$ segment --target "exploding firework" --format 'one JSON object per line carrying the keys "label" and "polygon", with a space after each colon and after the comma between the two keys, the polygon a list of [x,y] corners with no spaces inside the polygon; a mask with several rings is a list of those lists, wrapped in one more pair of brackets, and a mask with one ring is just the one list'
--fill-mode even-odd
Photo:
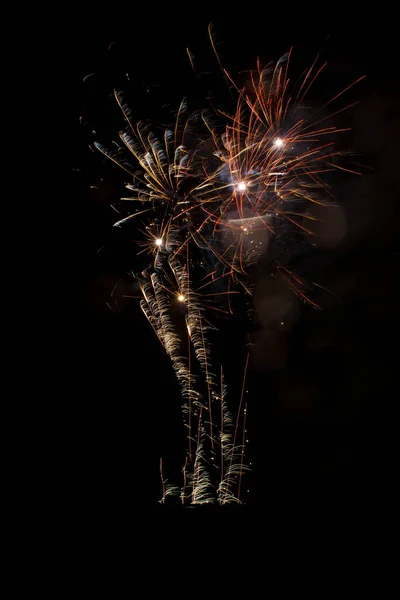
{"label": "exploding firework", "polygon": [[[236,109],[230,114],[205,110],[190,114],[185,100],[181,103],[173,126],[165,129],[161,137],[142,123],[135,124],[122,92],[115,92],[115,98],[125,118],[127,130],[120,133],[121,147],[115,152],[96,142],[98,149],[132,176],[132,182],[126,186],[134,195],[120,200],[136,202],[140,209],[121,216],[114,226],[122,227],[141,216],[147,218],[141,252],[146,252],[152,257],[146,269],[137,276],[142,294],[141,308],[169,357],[180,386],[185,424],[187,428],[188,450],[183,470],[183,486],[172,486],[165,480],[161,461],[162,502],[170,495],[180,495],[183,504],[241,503],[242,476],[248,468],[244,462],[247,406],[243,401],[243,386],[236,418],[229,409],[222,368],[218,369],[213,358],[211,338],[216,329],[212,314],[232,314],[232,294],[251,293],[249,271],[261,258],[270,256],[290,287],[307,302],[318,307],[305,293],[302,281],[282,263],[275,249],[282,243],[287,244],[297,232],[305,239],[313,234],[308,224],[313,218],[309,210],[311,204],[325,205],[332,201],[325,174],[339,167],[340,152],[335,149],[334,136],[343,130],[335,128],[324,111],[341,93],[318,109],[305,108],[304,101],[313,83],[323,68],[314,64],[305,73],[297,87],[291,85],[289,75],[290,51],[274,65],[263,67],[258,64],[245,88],[240,89],[225,70],[224,74],[236,95]],[[248,356],[243,381],[246,377]]]}

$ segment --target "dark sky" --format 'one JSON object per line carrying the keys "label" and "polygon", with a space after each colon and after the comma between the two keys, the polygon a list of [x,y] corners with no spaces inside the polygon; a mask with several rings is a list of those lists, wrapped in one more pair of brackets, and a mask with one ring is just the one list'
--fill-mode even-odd
{"label": "dark sky", "polygon": [[[118,112],[109,97],[114,87],[126,86],[126,72],[129,76],[129,98],[135,118],[163,119],[161,104],[176,105],[184,95],[201,106],[209,84],[193,79],[185,50],[188,45],[206,71],[216,71],[209,80],[219,90],[225,90],[212,58],[206,24],[212,20],[226,67],[238,71],[253,67],[258,55],[267,63],[294,46],[294,64],[308,66],[318,52],[329,61],[326,89],[316,86],[316,95],[332,89],[333,94],[361,75],[368,76],[348,97],[361,103],[342,121],[353,128],[343,141],[369,168],[362,177],[338,177],[333,188],[343,208],[339,221],[325,226],[340,228],[340,242],[297,261],[296,266],[305,276],[332,291],[317,296],[324,309],[316,312],[302,305],[285,333],[276,327],[281,313],[252,335],[255,346],[249,381],[250,454],[255,467],[248,481],[250,507],[259,510],[284,502],[288,506],[356,506],[375,495],[382,487],[388,459],[381,447],[387,425],[384,419],[393,401],[394,361],[392,349],[398,340],[396,278],[398,273],[397,222],[400,183],[396,159],[399,132],[399,85],[391,35],[372,44],[371,25],[360,27],[350,23],[340,29],[328,23],[282,26],[282,14],[272,15],[272,25],[245,12],[240,23],[209,17],[178,20],[142,16],[132,31],[98,29],[95,23],[77,26],[62,51],[67,64],[65,86],[68,97],[68,133],[71,143],[67,177],[71,187],[68,210],[72,225],[68,287],[71,292],[68,338],[74,341],[66,385],[71,392],[63,410],[71,429],[65,459],[72,501],[90,507],[139,505],[156,509],[159,496],[158,460],[163,454],[170,479],[178,477],[182,459],[182,431],[177,387],[167,358],[138,307],[138,301],[122,299],[122,292],[133,288],[124,273],[138,264],[131,239],[110,229],[115,216],[110,206],[123,192],[124,175],[89,148],[100,135],[105,143],[115,137],[120,126]],[[228,330],[232,359],[239,370],[245,359],[246,325],[230,323]],[[261,277],[254,303],[283,294],[280,287]],[[122,280],[117,304],[109,298],[118,279]]]}

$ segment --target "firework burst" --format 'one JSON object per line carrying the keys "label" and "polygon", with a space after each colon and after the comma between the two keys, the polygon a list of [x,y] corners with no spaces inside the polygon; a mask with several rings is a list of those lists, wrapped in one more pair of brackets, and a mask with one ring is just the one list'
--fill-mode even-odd
{"label": "firework burst", "polygon": [[[215,328],[212,317],[216,313],[232,313],[232,295],[241,291],[250,292],[248,273],[251,266],[267,255],[274,240],[289,239],[288,232],[298,231],[306,238],[311,236],[309,206],[313,204],[325,205],[332,202],[332,195],[327,185],[325,174],[337,168],[340,152],[335,149],[334,136],[344,130],[336,129],[322,110],[335,101],[341,93],[319,109],[307,108],[304,103],[313,83],[325,66],[311,65],[297,86],[293,86],[289,78],[290,51],[276,63],[265,68],[258,64],[245,88],[240,89],[224,69],[223,74],[235,91],[237,102],[232,114],[220,112],[216,115],[206,110],[190,114],[185,99],[180,105],[174,124],[157,137],[144,123],[135,124],[122,94],[115,91],[115,98],[125,118],[127,130],[120,133],[121,146],[113,152],[96,142],[97,148],[132,176],[132,182],[126,186],[134,195],[122,200],[140,205],[140,210],[124,215],[114,225],[120,227],[133,220],[148,219],[142,226],[141,251],[153,256],[148,266],[138,277],[142,293],[141,308],[171,360],[181,390],[184,419],[187,428],[188,452],[183,471],[183,485],[179,488],[165,481],[161,462],[160,469],[163,488],[162,502],[170,495],[179,493],[183,504],[202,504],[217,501],[221,504],[241,502],[242,477],[248,467],[244,464],[247,406],[243,401],[243,387],[236,419],[228,408],[227,393],[222,370],[217,378],[210,339]],[[284,265],[277,262],[276,267],[293,291],[316,308],[316,304],[305,294],[303,282]],[[222,129],[215,124],[216,119],[225,121]]]}

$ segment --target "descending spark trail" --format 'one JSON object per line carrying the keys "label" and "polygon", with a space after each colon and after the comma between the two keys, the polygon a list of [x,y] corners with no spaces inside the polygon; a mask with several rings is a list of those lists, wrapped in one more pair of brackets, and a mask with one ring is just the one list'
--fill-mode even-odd
{"label": "descending spark trail", "polygon": [[[326,125],[319,111],[303,110],[300,105],[323,67],[317,69],[315,64],[307,71],[299,89],[291,89],[288,74],[290,51],[275,64],[252,72],[250,90],[239,89],[224,69],[224,77],[233,84],[237,98],[233,116],[220,112],[216,116],[206,111],[189,115],[185,100],[181,103],[173,127],[166,128],[162,137],[157,137],[144,123],[134,124],[131,113],[120,91],[114,94],[129,128],[119,135],[129,155],[108,149],[96,142],[98,149],[132,176],[134,182],[126,186],[136,195],[122,199],[138,202],[143,210],[121,218],[115,225],[122,226],[146,212],[150,215],[141,244],[154,258],[138,278],[142,293],[141,308],[169,357],[180,386],[185,423],[188,433],[188,452],[183,471],[184,481],[180,493],[182,503],[202,504],[217,501],[221,504],[239,503],[243,474],[248,470],[244,463],[247,404],[243,403],[244,378],[236,419],[228,408],[227,393],[223,372],[217,378],[210,338],[216,327],[211,324],[213,311],[232,315],[232,294],[249,292],[247,277],[250,267],[267,254],[272,240],[281,239],[288,227],[310,237],[308,206],[312,204],[328,205],[330,194],[324,174],[343,166],[337,164],[340,153],[335,149],[333,135],[343,131]],[[317,309],[316,305],[306,294],[301,280],[278,262],[278,270],[296,294]],[[168,495],[179,494],[179,489],[165,481],[161,462],[162,503]],[[215,124],[215,116],[225,120],[222,132]],[[342,95],[338,93],[326,106]],[[188,51],[193,69],[193,55]]]}

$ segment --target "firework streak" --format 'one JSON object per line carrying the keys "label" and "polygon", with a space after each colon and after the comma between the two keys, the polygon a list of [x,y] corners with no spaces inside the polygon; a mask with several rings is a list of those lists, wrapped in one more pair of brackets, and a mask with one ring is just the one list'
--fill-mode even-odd
{"label": "firework streak", "polygon": [[[241,503],[242,476],[248,468],[244,463],[247,406],[243,401],[244,383],[236,419],[229,410],[222,368],[214,364],[211,339],[214,329],[211,314],[232,314],[232,294],[249,293],[248,269],[266,254],[272,241],[295,229],[306,237],[312,235],[308,224],[313,218],[307,210],[311,204],[330,204],[331,196],[324,174],[338,168],[333,136],[339,132],[321,110],[338,98],[339,94],[324,106],[313,110],[304,106],[304,100],[314,81],[324,67],[317,68],[315,62],[294,90],[290,84],[288,73],[290,52],[273,65],[263,68],[259,65],[252,73],[245,89],[238,89],[225,70],[237,98],[236,109],[232,115],[202,111],[189,115],[185,100],[181,103],[173,127],[166,129],[161,137],[154,135],[146,125],[133,123],[131,113],[120,92],[114,92],[127,124],[127,130],[119,134],[123,145],[116,151],[111,151],[96,142],[97,148],[131,175],[134,181],[126,187],[135,195],[121,200],[135,201],[142,208],[121,218],[115,225],[121,226],[142,214],[148,217],[143,246],[152,256],[149,266],[138,278],[142,293],[141,308],[171,360],[181,390],[184,419],[187,428],[188,450],[183,470],[183,486],[171,486],[164,478],[161,460],[162,502],[171,494],[179,495],[183,504]],[[305,300],[316,306],[305,294],[302,281],[283,265],[278,264],[278,269],[293,290]],[[213,122],[217,119],[224,121],[222,129]],[[127,157],[133,158],[133,167]]]}

